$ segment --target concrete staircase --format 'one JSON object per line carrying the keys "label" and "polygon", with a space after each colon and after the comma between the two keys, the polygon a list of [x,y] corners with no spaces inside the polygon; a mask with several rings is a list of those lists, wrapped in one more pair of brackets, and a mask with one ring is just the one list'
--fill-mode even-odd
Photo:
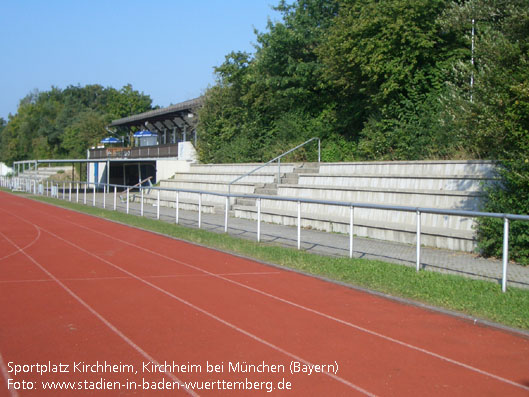
{"label": "concrete staircase", "polygon": [[[486,161],[417,161],[413,162],[387,162],[282,164],[279,182],[277,176],[277,169],[272,166],[264,168],[232,185],[231,192],[236,193],[349,202],[356,203],[374,203],[387,205],[454,209],[477,210],[482,196],[482,185],[494,181],[494,164]],[[355,208],[355,235],[413,244],[415,240],[416,213]],[[471,252],[475,247],[475,220],[467,217],[462,217],[422,214],[423,245]],[[259,165],[257,164],[197,165],[192,166],[190,172],[177,174],[173,179],[161,181],[161,187],[227,192],[229,182]],[[349,207],[302,204],[302,227],[334,232],[349,233]],[[264,199],[261,202],[261,217],[264,222],[277,223],[294,226],[297,222],[297,203]],[[257,219],[256,199],[251,198],[237,198],[232,204],[232,215],[240,218]],[[204,212],[223,213],[225,209],[225,197],[203,194],[201,207]],[[198,210],[198,195],[193,193],[179,193],[180,208],[192,210]],[[162,193],[162,205],[174,206],[175,193]]]}
{"label": "concrete staircase", "polygon": [[[189,172],[176,173],[171,179],[160,180],[160,187],[191,190],[200,190],[215,193],[227,193],[230,182],[262,165],[258,163],[244,164],[191,164]],[[247,195],[256,194],[277,194],[277,165],[269,165],[231,185],[230,193]],[[225,197],[210,194],[202,194],[202,212],[207,213],[223,213],[225,209]],[[197,211],[199,204],[198,193],[179,192],[179,208],[186,210]],[[162,206],[175,207],[176,199],[176,193],[161,191],[160,200]],[[296,164],[281,164],[281,171],[288,173],[294,170]],[[146,202],[154,204],[157,200],[156,192],[152,191],[146,198]],[[255,199],[236,198],[232,203],[238,200],[247,205],[255,205]]]}
{"label": "concrete staircase", "polygon": [[[278,196],[313,199],[359,203],[372,203],[403,206],[474,210],[479,209],[482,184],[493,180],[493,165],[489,162],[385,162],[321,164],[318,173],[299,173],[297,183],[278,185]],[[355,213],[355,235],[413,244],[415,240],[416,213],[356,208]],[[422,218],[423,244],[430,246],[471,252],[475,247],[475,222],[472,218],[424,214]],[[348,233],[349,223],[349,207],[325,206],[317,204],[302,204],[302,226],[332,232]],[[261,200],[262,221],[295,226],[297,222],[297,203],[268,200]],[[236,217],[256,219],[256,210],[249,207],[234,207]]]}
{"label": "concrete staircase", "polygon": [[[278,186],[283,184],[294,185],[298,185],[300,174],[317,174],[319,170],[319,163],[303,163],[294,165],[291,171],[281,174],[279,183],[277,182],[277,173],[273,183],[255,184],[254,194],[266,196],[278,196]],[[256,199],[252,198],[236,198],[234,208],[249,207],[256,207]]]}
{"label": "concrete staircase", "polygon": [[55,167],[40,167],[36,170],[32,169],[33,170],[27,170],[19,174],[20,177],[23,177],[35,179],[40,182],[60,174],[65,174],[69,175],[69,179],[71,179],[72,166],[57,166]]}

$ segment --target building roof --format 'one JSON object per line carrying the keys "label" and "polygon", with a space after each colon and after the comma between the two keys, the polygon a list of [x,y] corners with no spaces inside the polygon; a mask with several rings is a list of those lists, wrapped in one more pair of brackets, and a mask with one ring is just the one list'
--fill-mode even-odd
{"label": "building roof", "polygon": [[183,128],[184,126],[195,127],[197,119],[196,113],[204,101],[202,96],[197,98],[182,102],[165,108],[157,109],[138,114],[112,121],[109,127],[136,127],[142,129],[146,127],[160,131],[173,128]]}

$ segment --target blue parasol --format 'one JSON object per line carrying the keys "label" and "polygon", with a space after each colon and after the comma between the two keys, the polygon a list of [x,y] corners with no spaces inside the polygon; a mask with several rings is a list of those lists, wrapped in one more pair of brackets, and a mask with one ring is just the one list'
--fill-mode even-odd
{"label": "blue parasol", "polygon": [[117,138],[113,137],[108,137],[101,140],[100,143],[107,144],[119,143],[122,141]]}

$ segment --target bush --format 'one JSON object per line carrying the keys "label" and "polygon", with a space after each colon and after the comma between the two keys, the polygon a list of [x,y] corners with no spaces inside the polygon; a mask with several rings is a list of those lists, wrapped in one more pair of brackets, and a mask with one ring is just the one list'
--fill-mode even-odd
{"label": "bush", "polygon": [[[487,194],[483,204],[483,210],[488,212],[522,214],[529,214],[529,159],[512,161],[503,161],[498,164],[499,182],[487,186],[485,190]],[[478,245],[483,255],[501,257],[503,245],[503,219],[480,218],[478,222]],[[511,221],[509,235],[509,257],[517,262],[525,265],[529,264],[529,221]]]}

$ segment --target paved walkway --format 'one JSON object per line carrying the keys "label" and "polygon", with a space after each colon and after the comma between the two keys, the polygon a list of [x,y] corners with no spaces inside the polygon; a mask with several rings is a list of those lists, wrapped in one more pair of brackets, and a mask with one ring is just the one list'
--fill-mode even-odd
{"label": "paved walkway", "polygon": [[[422,269],[486,280],[494,282],[501,286],[502,268],[502,261],[482,258],[474,254],[423,247],[421,251],[421,265]],[[392,263],[415,267],[416,247],[413,245],[363,238],[355,236],[353,256],[357,258],[376,259]],[[329,233],[313,230],[301,229],[301,250],[326,255],[347,257],[349,253],[349,235]],[[261,242],[271,243],[297,248],[297,228],[273,224],[261,223]],[[230,235],[255,241],[257,237],[257,222],[249,220],[231,217],[228,221],[228,231]],[[514,286],[524,288],[529,288],[529,266],[525,267],[509,262],[508,271],[508,286]],[[202,214],[201,221],[201,228],[213,232],[224,233],[224,214]],[[184,226],[198,228],[198,212],[179,210],[179,223]],[[160,207],[160,219],[169,222],[175,222],[175,208]],[[144,204],[144,216],[151,218],[156,218],[157,207],[151,205]],[[130,203],[128,211],[132,214],[140,215],[140,203]],[[96,194],[96,205],[101,208],[103,204],[102,194]],[[125,212],[126,204],[118,201],[117,206],[119,211]],[[113,206],[111,195],[107,195],[107,209]],[[91,193],[87,199],[87,205],[92,205]]]}

